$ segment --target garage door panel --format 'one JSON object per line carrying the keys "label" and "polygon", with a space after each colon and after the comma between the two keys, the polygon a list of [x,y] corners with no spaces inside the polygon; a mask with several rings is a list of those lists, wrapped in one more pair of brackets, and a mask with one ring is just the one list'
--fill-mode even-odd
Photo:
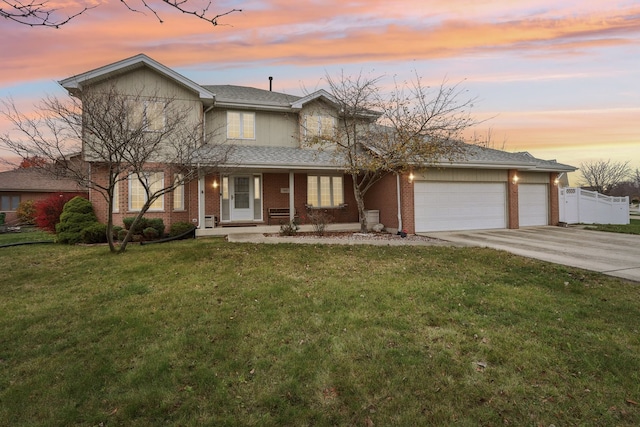
{"label": "garage door panel", "polygon": [[535,226],[548,225],[549,221],[548,192],[548,186],[545,184],[520,184],[518,190],[518,200],[519,226]]}
{"label": "garage door panel", "polygon": [[506,185],[502,183],[489,183],[467,182],[447,183],[418,181],[414,185],[414,199],[416,231],[437,231],[506,228]]}

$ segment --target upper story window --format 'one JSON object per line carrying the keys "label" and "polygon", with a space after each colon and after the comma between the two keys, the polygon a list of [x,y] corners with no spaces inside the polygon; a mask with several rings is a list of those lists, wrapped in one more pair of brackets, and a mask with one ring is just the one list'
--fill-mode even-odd
{"label": "upper story window", "polygon": [[[147,200],[147,193],[142,183],[134,173],[129,176],[129,211],[140,211]],[[164,189],[164,172],[146,172],[141,179],[145,180],[145,184],[149,187],[149,192],[152,194]],[[149,211],[160,211],[164,210],[164,196],[161,196],[153,202],[149,208]]]}
{"label": "upper story window", "polygon": [[165,104],[157,101],[137,101],[131,103],[130,122],[129,128],[132,130],[136,130],[140,129],[144,131],[153,132],[158,132],[163,130],[165,126]]}
{"label": "upper story window", "polygon": [[330,138],[334,136],[336,124],[335,118],[327,115],[306,115],[304,123],[305,137],[319,137]]}
{"label": "upper story window", "polygon": [[251,112],[243,112],[227,111],[227,139],[255,139],[255,113]]}

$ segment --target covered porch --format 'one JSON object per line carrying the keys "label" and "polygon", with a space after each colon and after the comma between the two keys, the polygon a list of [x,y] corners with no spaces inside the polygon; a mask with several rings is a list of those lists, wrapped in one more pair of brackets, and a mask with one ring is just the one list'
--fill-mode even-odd
{"label": "covered porch", "polygon": [[300,231],[312,231],[312,214],[316,211],[322,211],[330,216],[330,230],[358,230],[358,215],[357,206],[353,195],[351,178],[337,164],[333,154],[299,147],[286,147],[235,145],[229,146],[222,163],[209,162],[208,158],[216,158],[216,146],[203,151],[197,183],[197,194],[191,193],[192,206],[197,206],[196,218],[192,217],[198,226],[197,237],[212,236],[246,232],[265,233],[276,233],[280,231],[280,225],[294,220],[303,227]]}

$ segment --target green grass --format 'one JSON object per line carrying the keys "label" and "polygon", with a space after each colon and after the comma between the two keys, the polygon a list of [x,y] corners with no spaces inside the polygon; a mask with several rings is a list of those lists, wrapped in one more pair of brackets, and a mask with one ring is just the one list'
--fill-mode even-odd
{"label": "green grass", "polygon": [[23,242],[42,241],[53,241],[55,238],[55,236],[49,233],[40,230],[34,227],[22,227],[20,232],[12,232],[0,233],[0,245]]}
{"label": "green grass", "polygon": [[586,229],[599,231],[612,232],[631,234],[640,234],[640,219],[631,219],[630,224],[626,225],[596,225],[585,227]]}
{"label": "green grass", "polygon": [[0,250],[0,425],[23,426],[167,425],[188,426],[377,425],[640,425],[640,376],[640,286],[593,273],[532,260],[489,249],[471,248],[228,244],[222,238],[133,247],[124,255],[111,255],[104,247],[22,246]]}

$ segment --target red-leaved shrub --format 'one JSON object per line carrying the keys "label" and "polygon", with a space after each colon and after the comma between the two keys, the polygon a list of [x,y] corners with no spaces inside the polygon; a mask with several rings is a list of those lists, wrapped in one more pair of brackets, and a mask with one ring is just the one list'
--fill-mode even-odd
{"label": "red-leaved shrub", "polygon": [[35,207],[36,212],[35,219],[35,223],[39,228],[49,232],[55,233],[55,226],[59,221],[65,204],[76,195],[74,194],[70,194],[56,193],[43,200],[36,202]]}

